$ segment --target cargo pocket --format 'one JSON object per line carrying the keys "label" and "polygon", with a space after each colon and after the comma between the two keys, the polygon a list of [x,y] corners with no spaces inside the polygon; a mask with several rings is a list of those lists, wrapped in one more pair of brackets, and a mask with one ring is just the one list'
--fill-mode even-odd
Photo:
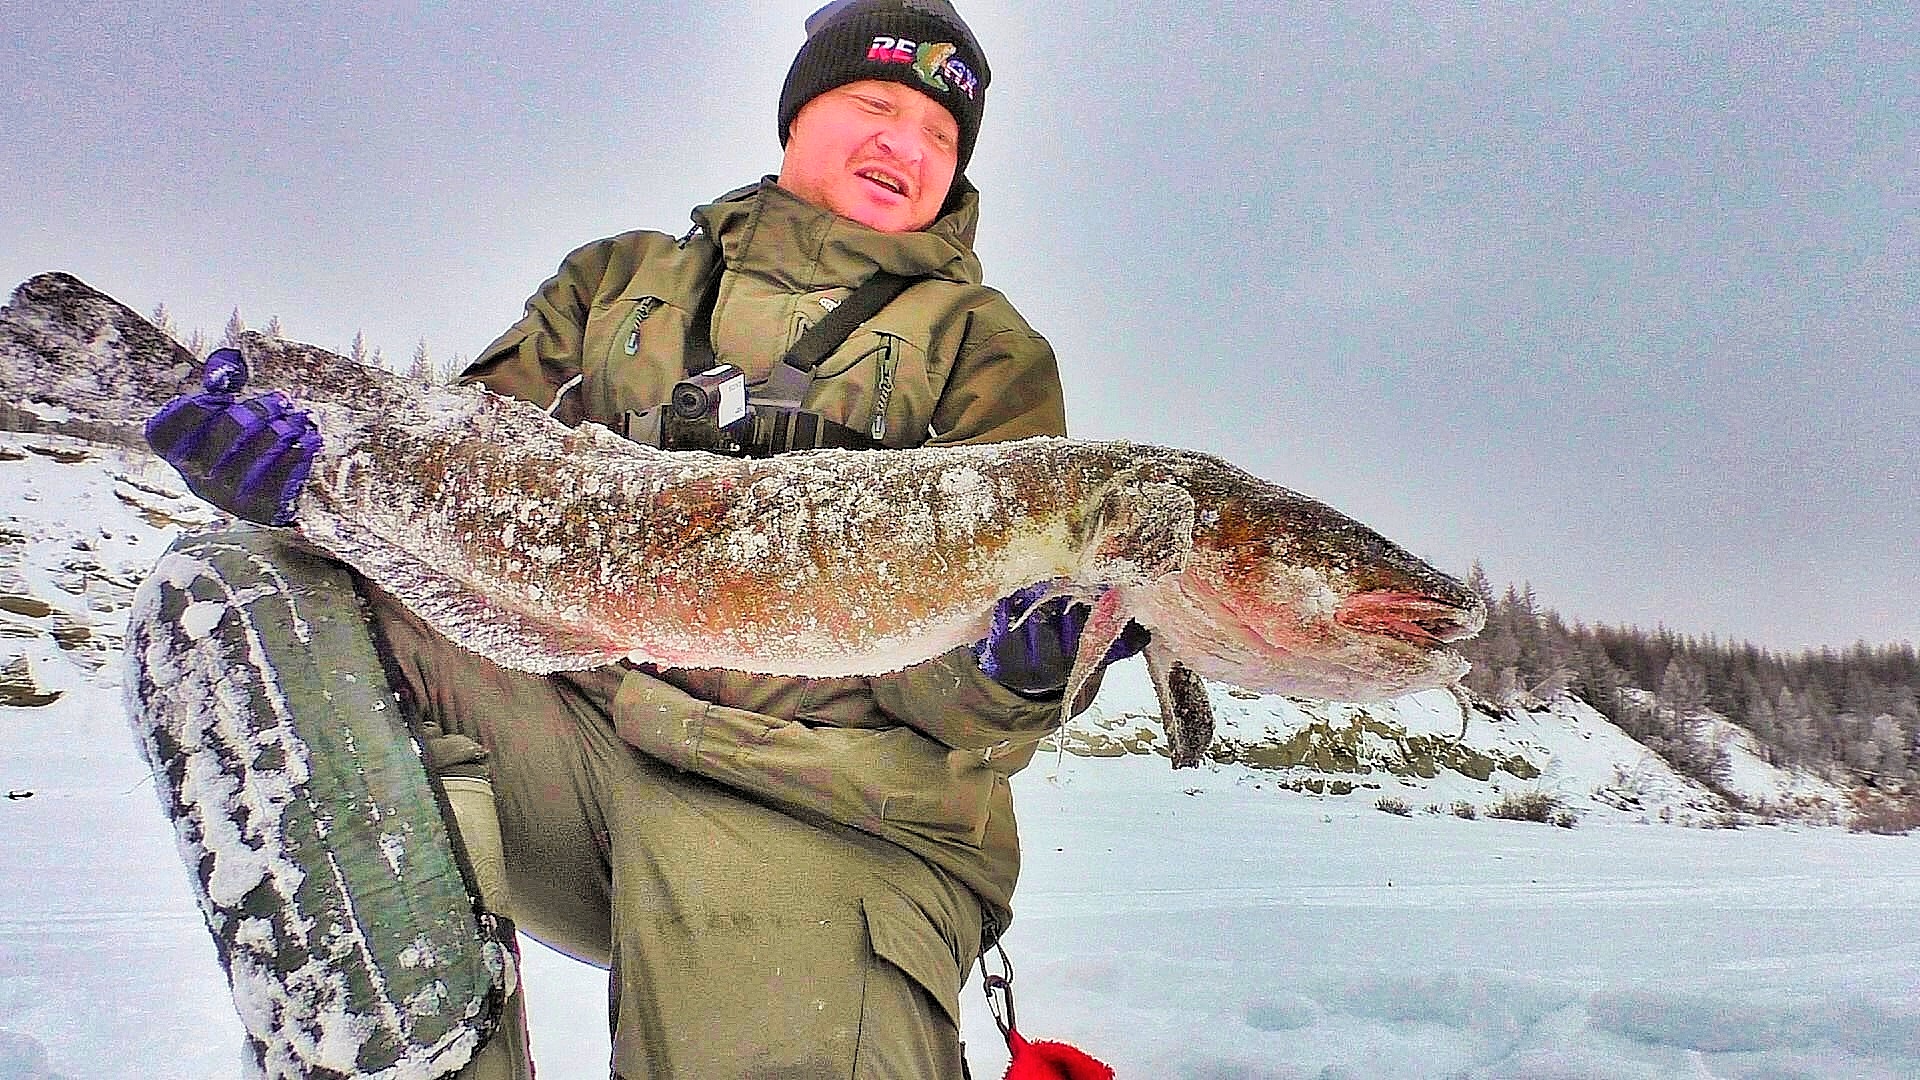
{"label": "cargo pocket", "polygon": [[819,815],[913,847],[914,839],[979,848],[984,842],[997,785],[1006,781],[974,752],[952,750],[908,727],[850,728],[807,724],[705,702],[636,670],[623,676],[611,710],[616,731],[626,744],[672,766],[705,776],[778,806]]}
{"label": "cargo pocket", "polygon": [[946,941],[921,908],[903,895],[882,889],[861,899],[872,953],[864,982],[854,1077],[959,1077],[959,1015],[960,967]]}
{"label": "cargo pocket", "polygon": [[995,783],[1005,780],[983,765],[978,754],[953,751],[907,727],[843,728],[780,720],[756,713],[712,705],[701,714],[698,731],[685,737],[697,749],[691,758],[695,771],[784,806],[799,808],[912,847],[918,837],[939,844],[979,848],[984,842]]}

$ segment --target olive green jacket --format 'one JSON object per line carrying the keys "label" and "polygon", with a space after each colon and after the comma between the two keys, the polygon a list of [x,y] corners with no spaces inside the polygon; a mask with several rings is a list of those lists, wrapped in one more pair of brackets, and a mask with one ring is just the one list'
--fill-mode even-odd
{"label": "olive green jacket", "polygon": [[[922,233],[883,234],[806,204],[768,180],[694,210],[695,232],[679,240],[657,232],[630,232],[578,248],[528,303],[525,317],[484,352],[464,378],[547,407],[564,421],[608,424],[662,403],[685,372],[690,329],[714,271],[719,277],[711,324],[713,353],[759,382],[805,329],[878,269],[921,279],[857,331],[819,366],[803,406],[894,447],[987,442],[1065,433],[1061,392],[1053,352],[999,293],[981,284],[981,267],[971,248],[978,195],[963,189],[950,212]],[[966,883],[1003,927],[1019,867],[1008,777],[1029,762],[1036,742],[1062,719],[1060,701],[1023,699],[983,676],[966,648],[902,671],[871,677],[812,680],[709,670],[630,671],[612,710],[622,737],[642,751],[791,811],[850,824],[905,845]]]}

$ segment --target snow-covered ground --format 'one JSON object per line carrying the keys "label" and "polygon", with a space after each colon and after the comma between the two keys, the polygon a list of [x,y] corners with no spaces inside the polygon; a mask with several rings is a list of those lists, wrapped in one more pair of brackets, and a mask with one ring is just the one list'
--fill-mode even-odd
{"label": "snow-covered ground", "polygon": [[[1216,687],[1224,743],[1242,763],[1173,773],[1151,753],[1104,757],[1045,754],[1016,783],[1028,860],[1007,945],[1017,968],[1019,1019],[1028,1036],[1069,1040],[1115,1064],[1122,1078],[1441,1077],[1918,1077],[1920,1060],[1920,838],[1864,836],[1831,827],[1675,828],[1728,821],[1724,808],[1593,713],[1570,703],[1490,717],[1431,694],[1368,710],[1238,696]],[[120,711],[116,647],[132,585],[184,522],[207,517],[146,459],[56,439],[0,434],[0,702],[0,804],[0,1080],[56,1077],[227,1080],[238,1077],[238,1024],[172,841]],[[606,1076],[603,976],[534,945],[527,954],[535,1052],[544,1078]],[[1097,707],[1066,740],[1081,750],[1150,749],[1149,691],[1133,664],[1113,671]],[[1773,771],[1724,730],[1741,793],[1838,809],[1840,794],[1810,778]],[[965,1032],[976,1077],[999,1077],[1006,1061],[976,982],[967,989]],[[1580,818],[1574,829],[1488,818],[1485,811],[1508,794],[1550,793]],[[1403,817],[1374,808],[1390,796],[1414,811]]]}

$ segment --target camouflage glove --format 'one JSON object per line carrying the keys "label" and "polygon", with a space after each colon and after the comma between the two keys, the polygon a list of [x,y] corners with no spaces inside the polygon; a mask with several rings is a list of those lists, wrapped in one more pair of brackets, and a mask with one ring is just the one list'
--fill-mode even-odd
{"label": "camouflage glove", "polygon": [[195,494],[234,516],[263,525],[282,526],[293,523],[293,510],[322,440],[310,416],[278,392],[236,400],[249,375],[239,352],[225,347],[209,355],[203,373],[204,393],[180,396],[167,403],[145,426],[145,439],[160,456],[177,469]]}
{"label": "camouflage glove", "polygon": [[[1082,634],[1092,610],[1087,602],[1062,596],[1042,601],[1052,587],[1045,581],[1025,587],[997,603],[987,637],[972,646],[982,671],[1001,685],[1026,697],[1045,697],[1059,694],[1065,689]],[[1100,668],[1138,653],[1148,644],[1149,632],[1131,620],[1100,662]]]}

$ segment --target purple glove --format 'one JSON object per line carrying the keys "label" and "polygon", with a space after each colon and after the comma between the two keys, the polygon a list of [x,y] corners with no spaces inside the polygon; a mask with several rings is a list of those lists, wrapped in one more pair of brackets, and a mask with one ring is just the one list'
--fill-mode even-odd
{"label": "purple glove", "polygon": [[[1034,606],[1052,590],[1049,582],[1040,582],[1023,588],[997,603],[988,635],[972,647],[983,672],[1000,684],[1026,697],[1056,696],[1065,689],[1082,634],[1092,610],[1088,603],[1061,595]],[[1149,631],[1131,620],[1100,662],[1101,667],[1139,653],[1148,643]]]}
{"label": "purple glove", "polygon": [[235,394],[244,387],[249,373],[239,352],[223,347],[207,357],[202,380],[206,392],[178,397],[167,403],[145,426],[145,438],[152,448],[179,471],[191,489],[204,500],[242,519],[265,525],[282,526],[293,523],[293,509],[322,440],[310,416],[277,392],[236,401]]}

